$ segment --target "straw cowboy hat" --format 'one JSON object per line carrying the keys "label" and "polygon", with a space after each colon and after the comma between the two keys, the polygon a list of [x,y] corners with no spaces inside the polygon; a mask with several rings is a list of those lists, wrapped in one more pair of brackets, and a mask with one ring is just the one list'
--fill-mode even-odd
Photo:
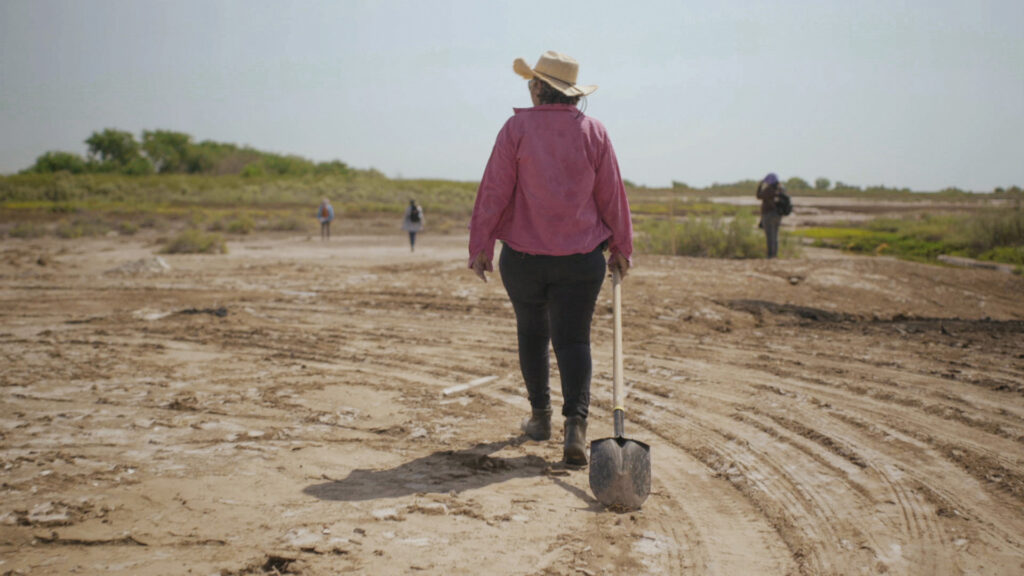
{"label": "straw cowboy hat", "polygon": [[513,66],[515,73],[527,79],[540,78],[566,96],[584,96],[592,93],[599,88],[595,85],[576,85],[579,65],[577,61],[571,57],[554,51],[546,51],[540,58],[534,68],[530,68],[526,61],[521,58],[515,59]]}

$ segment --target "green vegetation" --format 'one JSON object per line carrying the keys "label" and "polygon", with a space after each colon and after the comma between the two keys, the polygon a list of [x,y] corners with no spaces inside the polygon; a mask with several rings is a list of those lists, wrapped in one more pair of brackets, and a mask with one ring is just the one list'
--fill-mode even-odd
{"label": "green vegetation", "polygon": [[16,238],[36,238],[44,236],[46,232],[45,228],[37,223],[29,222],[18,222],[9,232],[9,236]]}
{"label": "green vegetation", "polygon": [[410,198],[415,198],[429,214],[467,218],[471,211],[477,187],[476,183],[432,180],[391,180],[373,170],[359,170],[345,176],[329,175],[310,175],[299,177],[266,176],[262,177],[183,175],[178,174],[135,176],[108,173],[75,175],[65,172],[53,174],[22,174],[0,178],[0,220],[11,212],[19,214],[64,212],[69,213],[93,212],[118,215],[147,214],[167,218],[183,218],[192,210],[228,210],[238,214],[245,211],[301,212],[302,217],[313,218],[313,212],[322,197],[330,198],[337,213],[348,215],[380,214],[401,215]]}
{"label": "green vegetation", "polygon": [[[765,238],[757,226],[755,217],[749,212],[740,212],[731,218],[687,218],[681,221],[672,221],[657,219],[644,219],[637,224],[637,250],[649,254],[669,254],[700,257],[723,258],[759,258],[765,255]],[[793,247],[792,242],[783,242],[781,253],[792,253]]]}
{"label": "green vegetation", "polygon": [[231,144],[206,141],[195,143],[188,134],[166,130],[144,130],[140,141],[130,132],[109,128],[92,134],[84,141],[87,146],[87,158],[65,151],[49,151],[38,157],[34,165],[22,173],[47,174],[66,172],[73,174],[94,173],[116,173],[134,176],[143,176],[155,173],[170,174],[241,175],[246,177],[326,175],[345,176],[354,171],[339,160],[317,163],[297,156],[273,154]]}
{"label": "green vegetation", "polygon": [[248,234],[254,229],[254,223],[252,218],[247,215],[244,215],[235,219],[228,223],[227,228],[227,232],[233,234],[239,234],[243,235]]}
{"label": "green vegetation", "polygon": [[128,221],[123,221],[118,223],[116,228],[117,232],[121,235],[133,235],[138,232],[139,226],[132,222]]}
{"label": "green vegetation", "polygon": [[634,192],[630,196],[630,204],[631,212],[635,215],[670,216],[702,216],[722,218],[734,216],[745,209],[734,204],[717,203],[695,197],[666,195],[662,194]]}
{"label": "green vegetation", "polygon": [[[933,192],[914,191],[908,188],[887,187],[883,185],[861,187],[820,177],[815,180],[813,186],[800,177],[795,176],[788,179],[784,184],[793,197],[850,197],[900,201],[959,200],[969,201],[977,198],[978,194],[952,187]],[[693,188],[674,180],[670,189],[655,189],[632,185],[627,185],[633,198],[636,192],[643,196],[649,194],[664,196],[675,193],[697,198],[720,196],[753,196],[758,184],[757,180],[744,180],[726,184],[714,183],[704,188]],[[998,187],[984,195],[987,199],[1024,199],[1024,191],[1018,186],[1006,187]]]}
{"label": "green vegetation", "polygon": [[1024,266],[1024,213],[1019,205],[1009,210],[990,210],[968,215],[927,215],[910,219],[876,219],[860,226],[797,229],[793,234],[811,239],[814,245],[870,254],[887,254],[910,260],[929,262],[944,254]]}
{"label": "green vegetation", "polygon": [[99,236],[105,234],[111,230],[110,226],[104,221],[86,217],[77,217],[70,220],[63,220],[58,223],[55,232],[58,237],[66,239],[71,239],[85,237]]}
{"label": "green vegetation", "polygon": [[[1024,198],[1024,191],[1015,186],[1008,189],[999,188],[991,194],[983,195],[986,200],[1013,199],[1017,207],[1011,210],[975,212],[971,215],[926,215],[910,219],[878,219],[865,223],[826,228],[783,229],[779,252],[785,256],[796,251],[796,237],[811,238],[813,245],[842,249],[865,254],[887,254],[916,261],[933,262],[941,254],[965,256],[1024,267],[1024,243],[1021,239],[1022,220],[1020,206]],[[727,226],[740,226],[747,208],[710,202],[709,196],[752,196],[757,182],[745,181],[732,184],[715,184],[705,189],[694,189],[681,182],[674,182],[671,189],[640,188],[629,190],[634,215],[637,219],[638,249],[648,253],[654,253],[742,258],[762,255],[764,236],[753,227],[751,248],[744,248],[741,229]],[[795,177],[786,182],[795,197],[860,197],[908,202],[934,200],[964,202],[966,207],[981,196],[953,188],[927,194],[880,186],[861,189],[838,182],[834,185],[826,178],[816,178],[813,189],[806,181]],[[680,217],[686,218],[682,223],[668,224]]]}
{"label": "green vegetation", "polygon": [[264,228],[266,230],[272,231],[299,232],[310,229],[312,220],[308,219],[304,219],[299,216],[293,215],[275,215],[267,222]]}
{"label": "green vegetation", "polygon": [[39,173],[47,173],[68,172],[74,174],[86,173],[87,167],[86,161],[79,156],[68,152],[52,151],[45,153],[37,158],[36,162],[32,169]]}
{"label": "green vegetation", "polygon": [[[399,218],[411,197],[417,200],[429,215],[431,230],[438,233],[462,232],[471,213],[477,189],[476,182],[390,179],[374,169],[354,169],[339,160],[318,163],[297,156],[266,153],[247,147],[209,141],[194,142],[190,135],[166,130],[145,130],[139,139],[129,132],[106,128],[87,137],[88,157],[53,150],[38,157],[34,165],[20,174],[0,177],[0,221],[9,237],[32,238],[50,233],[66,239],[110,233],[130,235],[141,229],[188,229],[168,247],[168,251],[215,252],[224,249],[220,233],[239,235],[259,231],[310,232],[315,226],[313,211],[321,198],[329,197],[339,218],[382,217]],[[812,243],[861,253],[884,254],[930,262],[941,254],[959,255],[1024,266],[1021,209],[1024,191],[1016,186],[996,189],[984,199],[1015,199],[1017,209],[952,216],[932,215],[903,220],[881,219],[865,224],[783,231],[781,251],[785,255],[795,251],[794,235],[810,239]],[[715,197],[753,197],[756,179],[696,188],[677,180],[668,188],[652,188],[625,181],[636,223],[638,249],[644,252],[730,258],[761,257],[764,238],[757,226],[753,207],[716,202]],[[954,188],[926,194],[882,186],[862,188],[818,176],[812,182],[793,175],[784,183],[794,197],[853,197],[906,202],[937,200],[971,203],[980,196]]]}
{"label": "green vegetation", "polygon": [[226,244],[221,234],[203,232],[197,229],[191,228],[182,232],[167,244],[161,252],[168,254],[221,254],[227,252]]}

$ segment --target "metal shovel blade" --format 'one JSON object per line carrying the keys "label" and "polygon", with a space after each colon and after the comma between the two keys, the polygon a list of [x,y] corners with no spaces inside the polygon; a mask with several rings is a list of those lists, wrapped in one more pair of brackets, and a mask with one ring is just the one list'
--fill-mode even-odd
{"label": "metal shovel blade", "polygon": [[590,487],[597,500],[610,509],[631,510],[639,509],[650,493],[651,479],[651,468],[650,447],[644,443],[620,437],[613,437],[592,441],[591,446],[589,477]]}

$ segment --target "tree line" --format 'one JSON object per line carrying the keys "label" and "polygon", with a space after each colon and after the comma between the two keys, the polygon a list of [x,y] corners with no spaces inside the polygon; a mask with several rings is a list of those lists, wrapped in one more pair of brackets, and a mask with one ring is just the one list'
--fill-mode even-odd
{"label": "tree line", "polygon": [[116,173],[128,175],[169,174],[186,174],[262,176],[347,175],[354,170],[339,160],[318,163],[298,156],[274,154],[232,144],[210,141],[194,142],[189,134],[167,130],[143,130],[140,142],[131,132],[108,128],[91,134],[85,141],[87,148],[87,156],[63,151],[49,151],[38,157],[33,165],[20,173],[39,174],[65,172],[75,174],[98,173]]}

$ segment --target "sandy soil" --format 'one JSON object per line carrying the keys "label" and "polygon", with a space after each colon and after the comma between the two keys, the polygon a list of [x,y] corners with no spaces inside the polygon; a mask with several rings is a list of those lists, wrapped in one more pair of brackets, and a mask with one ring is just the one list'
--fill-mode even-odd
{"label": "sandy soil", "polygon": [[[604,511],[589,493],[587,472],[559,466],[561,432],[548,443],[523,442],[517,427],[528,412],[517,367],[513,315],[498,278],[484,285],[464,269],[465,237],[425,235],[412,255],[401,236],[341,236],[326,244],[306,237],[258,236],[231,243],[227,256],[165,255],[163,268],[145,237],[83,240],[4,240],[0,247],[0,574],[248,575],[255,574],[706,574],[729,575],[908,574],[1020,574],[1024,565],[1024,279],[997,271],[950,268],[808,250],[798,259],[771,262],[642,257],[624,287],[628,436],[652,445],[653,491],[641,512]],[[610,285],[606,284],[594,323],[595,370],[590,438],[608,437],[611,364]]]}

